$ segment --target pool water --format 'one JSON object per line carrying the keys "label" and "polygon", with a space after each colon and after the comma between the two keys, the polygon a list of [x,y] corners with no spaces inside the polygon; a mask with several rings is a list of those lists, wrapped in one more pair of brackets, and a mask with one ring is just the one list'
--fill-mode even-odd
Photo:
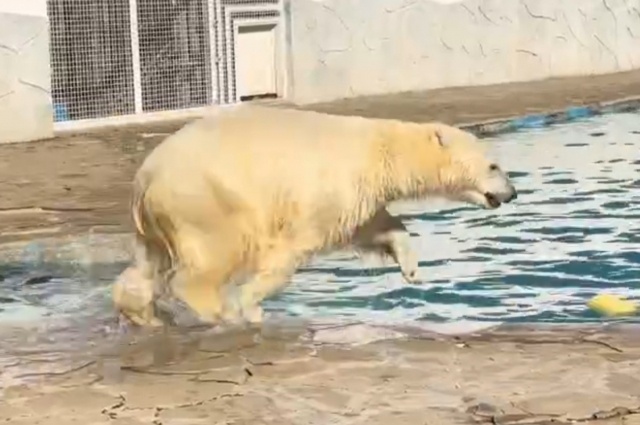
{"label": "pool water", "polygon": [[[312,319],[344,319],[384,324],[429,323],[468,326],[498,322],[590,322],[604,320],[584,305],[592,296],[603,291],[636,298],[640,296],[640,113],[622,113],[602,116],[572,123],[485,139],[499,163],[508,170],[519,191],[518,201],[493,211],[437,201],[391,205],[392,213],[400,215],[412,234],[413,247],[419,254],[422,285],[409,285],[404,282],[397,266],[344,253],[318,258],[297,273],[287,291],[265,302],[266,310],[278,315],[299,316]],[[108,294],[108,284],[125,265],[121,262],[100,265],[54,264],[30,260],[26,251],[23,262],[0,265],[0,321],[33,320],[44,317],[65,317],[83,324],[111,315]]]}

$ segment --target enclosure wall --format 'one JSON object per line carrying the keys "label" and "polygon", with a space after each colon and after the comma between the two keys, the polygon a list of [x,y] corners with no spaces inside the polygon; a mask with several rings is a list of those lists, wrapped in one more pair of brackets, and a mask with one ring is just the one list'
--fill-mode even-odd
{"label": "enclosure wall", "polygon": [[53,133],[53,121],[50,91],[49,42],[46,8],[46,0],[0,0],[0,142],[26,141],[50,137]]}
{"label": "enclosure wall", "polygon": [[183,111],[259,97],[282,97],[301,104],[355,96],[430,89],[440,87],[524,81],[556,76],[610,73],[640,67],[640,0],[332,0],[263,0],[1,0],[0,11],[0,142],[44,138],[52,135],[53,121],[73,122],[162,112]]}
{"label": "enclosure wall", "polygon": [[640,67],[640,0],[439,0],[289,0],[286,11],[291,27],[288,39],[293,86],[289,96],[297,103],[328,101],[337,98],[454,86],[479,85],[530,80],[560,76],[610,73]]}

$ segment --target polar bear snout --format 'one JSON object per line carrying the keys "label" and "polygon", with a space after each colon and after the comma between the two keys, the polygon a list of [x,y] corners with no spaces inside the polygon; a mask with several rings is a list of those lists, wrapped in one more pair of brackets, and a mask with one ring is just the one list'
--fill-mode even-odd
{"label": "polar bear snout", "polygon": [[476,182],[476,189],[480,195],[482,205],[486,208],[494,209],[499,207],[504,203],[509,203],[518,198],[517,191],[507,174],[496,164],[493,163],[489,165],[488,170],[485,175]]}
{"label": "polar bear snout", "polygon": [[512,201],[517,199],[518,198],[518,194],[517,191],[513,185],[511,185],[510,189],[511,189],[507,198],[506,197],[504,201],[505,203],[509,203]]}

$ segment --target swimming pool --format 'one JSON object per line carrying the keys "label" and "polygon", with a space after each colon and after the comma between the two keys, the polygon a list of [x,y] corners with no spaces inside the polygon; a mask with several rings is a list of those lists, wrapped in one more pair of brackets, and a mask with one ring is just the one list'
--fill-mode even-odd
{"label": "swimming pool", "polygon": [[[273,313],[315,319],[342,319],[389,324],[423,323],[467,326],[500,322],[591,322],[603,320],[585,307],[585,302],[598,292],[606,291],[636,298],[640,296],[640,138],[640,113],[621,113],[601,116],[576,122],[485,139],[498,161],[509,170],[520,195],[516,202],[491,211],[434,201],[392,205],[391,212],[401,215],[412,235],[413,248],[419,253],[423,285],[406,285],[396,267],[342,253],[317,259],[297,273],[286,292],[265,303],[266,310]],[[64,316],[85,323],[110,315],[108,285],[125,264],[120,262],[98,265],[48,264],[38,261],[33,245],[21,255],[22,262],[0,265],[0,322]]]}

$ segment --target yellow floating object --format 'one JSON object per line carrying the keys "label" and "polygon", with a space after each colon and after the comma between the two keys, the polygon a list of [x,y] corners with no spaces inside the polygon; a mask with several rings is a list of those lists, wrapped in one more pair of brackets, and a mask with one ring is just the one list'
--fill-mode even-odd
{"label": "yellow floating object", "polygon": [[588,302],[588,306],[599,313],[606,316],[616,316],[633,315],[638,312],[638,305],[631,301],[622,299],[622,298],[609,294],[601,294],[594,297]]}

